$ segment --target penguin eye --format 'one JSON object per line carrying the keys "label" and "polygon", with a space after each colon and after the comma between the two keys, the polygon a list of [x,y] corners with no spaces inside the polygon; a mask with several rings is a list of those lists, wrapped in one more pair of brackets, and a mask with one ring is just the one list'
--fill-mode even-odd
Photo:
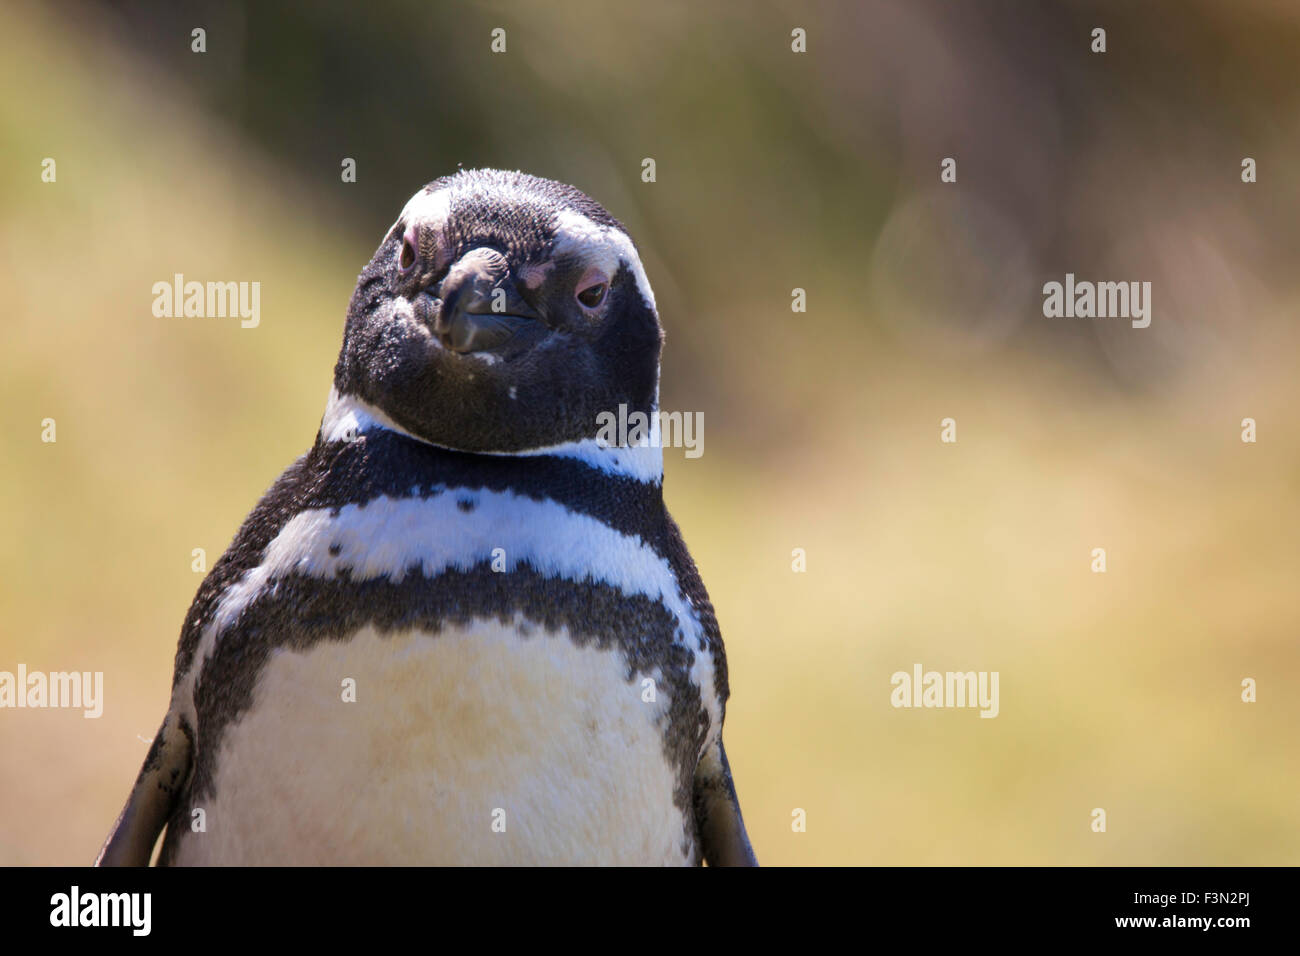
{"label": "penguin eye", "polygon": [[577,297],[579,302],[588,308],[596,308],[603,302],[608,287],[607,283],[599,283],[577,293]]}
{"label": "penguin eye", "polygon": [[581,305],[588,309],[595,309],[601,305],[607,294],[609,283],[602,274],[595,274],[584,277],[576,293],[576,298]]}
{"label": "penguin eye", "polygon": [[399,261],[399,269],[402,274],[408,273],[414,266],[416,259],[416,236],[415,225],[408,227],[404,235]]}

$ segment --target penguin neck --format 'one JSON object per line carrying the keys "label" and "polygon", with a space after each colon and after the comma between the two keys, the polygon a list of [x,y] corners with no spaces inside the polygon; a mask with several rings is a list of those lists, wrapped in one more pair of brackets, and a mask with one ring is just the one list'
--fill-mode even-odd
{"label": "penguin neck", "polygon": [[[662,485],[663,470],[658,409],[658,387],[645,427],[648,434],[640,443],[614,444],[604,437],[589,437],[535,449],[495,452],[467,452],[429,442],[397,424],[381,409],[354,395],[341,393],[333,386],[319,432],[319,440],[325,443],[351,440],[364,433],[378,429],[392,432],[424,445],[460,454],[478,454],[490,458],[508,458],[553,457],[577,460],[603,473],[655,485]],[[625,435],[626,420],[621,411],[615,413],[615,434],[621,438]]]}

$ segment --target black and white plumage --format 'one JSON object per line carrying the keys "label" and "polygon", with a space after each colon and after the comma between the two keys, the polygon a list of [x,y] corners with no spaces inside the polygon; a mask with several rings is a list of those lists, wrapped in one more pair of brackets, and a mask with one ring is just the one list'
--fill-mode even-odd
{"label": "black and white plumage", "polygon": [[[652,293],[632,241],[617,219],[573,187],[517,173],[479,170],[437,180],[413,197],[358,279],[327,409],[314,448],[287,469],[253,511],[197,593],[181,634],[170,708],[99,863],[144,865],[165,825],[160,863],[193,863],[754,863],[720,736],[728,689],[725,656],[713,609],[679,531],[663,505],[661,452],[657,445],[606,447],[596,440],[599,414],[625,406],[655,418],[662,334]],[[356,702],[344,702],[341,686],[355,680]]]}

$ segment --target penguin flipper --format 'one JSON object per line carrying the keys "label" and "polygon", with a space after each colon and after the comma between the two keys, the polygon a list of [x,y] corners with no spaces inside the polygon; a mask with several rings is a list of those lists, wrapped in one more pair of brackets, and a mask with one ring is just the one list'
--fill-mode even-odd
{"label": "penguin flipper", "polygon": [[710,867],[729,866],[758,866],[742,817],[728,761],[719,735],[718,739],[705,753],[697,766],[694,778],[694,804],[702,845],[704,859]]}
{"label": "penguin flipper", "polygon": [[173,714],[169,713],[158,731],[127,801],[95,862],[95,866],[148,866],[158,837],[170,816],[190,772],[192,752],[190,735]]}

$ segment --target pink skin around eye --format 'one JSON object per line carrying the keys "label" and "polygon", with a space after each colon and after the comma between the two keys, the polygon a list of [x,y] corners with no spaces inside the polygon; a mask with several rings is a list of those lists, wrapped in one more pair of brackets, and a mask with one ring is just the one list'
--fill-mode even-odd
{"label": "pink skin around eye", "polygon": [[583,292],[597,285],[603,284],[607,284],[609,280],[603,271],[595,268],[591,268],[586,272],[578,283],[575,290],[575,295],[579,295]]}

